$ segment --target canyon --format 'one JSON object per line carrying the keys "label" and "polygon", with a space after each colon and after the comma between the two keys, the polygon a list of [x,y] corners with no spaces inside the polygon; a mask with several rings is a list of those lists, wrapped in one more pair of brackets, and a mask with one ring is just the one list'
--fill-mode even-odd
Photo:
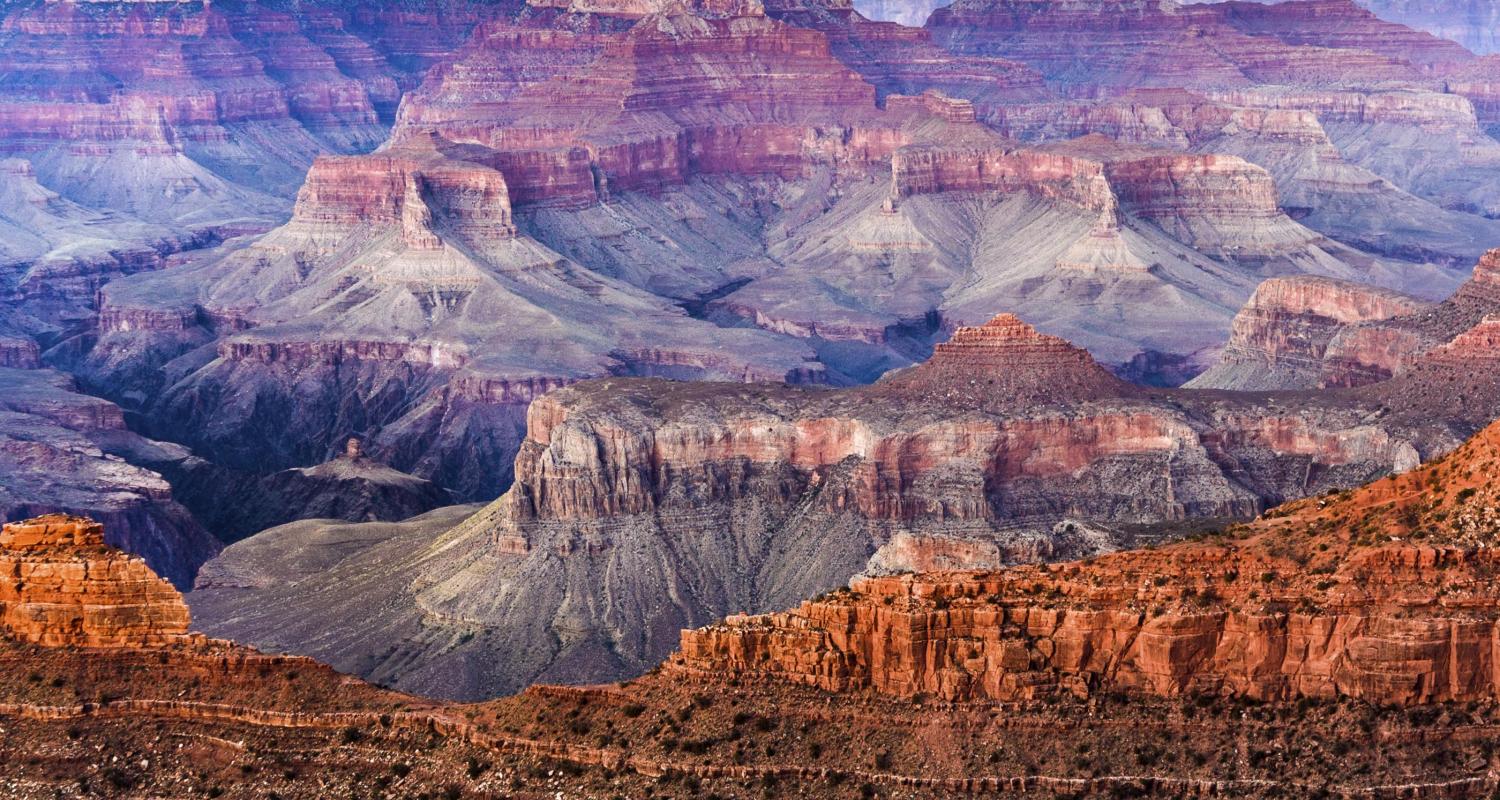
{"label": "canyon", "polygon": [[[0,519],[52,516],[0,534],[2,758],[17,766],[0,793],[48,797],[78,770],[122,793],[323,796],[387,791],[532,796],[760,795],[937,796],[1007,787],[1029,797],[1112,792],[1460,796],[1488,790],[1494,718],[1487,469],[1500,404],[1500,79],[1481,15],[1389,2],[1216,3],[962,0],[942,8],[840,0],[453,0],[416,4],[64,1],[0,6]],[[119,743],[123,767],[84,750]],[[163,754],[151,735],[194,743]]]}
{"label": "canyon", "polygon": [[[1494,418],[1496,370],[1486,320],[1464,331],[1405,375],[1355,389],[1282,394],[1152,389],[1124,382],[1067,341],[1040,333],[1011,314],[960,329],[926,361],[866,387],[839,390],[624,379],[582,382],[534,400],[509,491],[481,511],[361,530],[313,524],[272,530],[230,548],[209,565],[190,597],[207,631],[273,648],[304,652],[409,691],[474,697],[514,690],[534,680],[600,681],[644,670],[676,646],[676,630],[738,610],[776,608],[840,585],[852,576],[937,568],[974,568],[1087,556],[1255,515],[1278,502],[1343,489],[1443,454]],[[360,611],[369,596],[389,597],[399,613]],[[1488,273],[1483,269],[1455,298],[1480,294]],[[329,617],[339,617],[346,633],[328,638]],[[340,551],[317,543],[325,539],[352,543]],[[400,643],[382,651],[368,642]],[[287,580],[264,580],[281,569]]]}
{"label": "canyon", "polygon": [[848,588],[781,614],[730,617],[719,625],[686,633],[673,667],[715,675],[757,672],[838,692],[868,689],[906,698],[921,693],[949,701],[1010,701],[1061,692],[1085,695],[1120,690],[1162,695],[1230,694],[1268,701],[1342,697],[1405,705],[1492,699],[1496,679],[1488,651],[1495,635],[1493,598],[1487,583],[1495,565],[1486,544],[1493,540],[1493,493],[1482,471],[1500,455],[1500,426],[1491,425],[1446,458],[1358,489],[1289,504],[1251,523],[1184,543],[1076,562],[985,573],[942,573],[857,579]]}
{"label": "canyon", "polygon": [[[581,687],[537,685],[509,697],[464,706],[376,688],[301,656],[278,656],[191,632],[183,599],[139,560],[103,546],[98,523],[57,515],[6,525],[0,533],[0,662],[0,716],[15,797],[48,797],[66,785],[132,797],[166,792],[314,797],[334,791],[437,791],[459,796],[499,791],[526,798],[711,791],[722,796],[859,797],[944,797],[1005,792],[1027,797],[1214,794],[1269,798],[1299,792],[1338,797],[1482,797],[1490,793],[1495,719],[1493,562],[1496,492],[1486,475],[1500,457],[1500,422],[1445,456],[1397,476],[1281,506],[1254,520],[1173,543],[1064,563],[863,577],[781,613],[743,615],[681,632],[680,650],[638,679]],[[999,335],[967,333],[987,350],[1007,347]]]}
{"label": "canyon", "polygon": [[[472,39],[406,94],[385,144],[369,155],[325,155],[312,165],[287,224],[104,286],[94,330],[51,351],[47,359],[130,412],[144,434],[173,440],[226,469],[267,473],[325,462],[353,435],[377,459],[475,502],[504,492],[524,433],[525,406],[546,391],[606,375],[856,384],[917,361],[957,326],[982,322],[1002,307],[1085,347],[1110,366],[1199,363],[1261,280],[1281,274],[1309,274],[1443,297],[1499,228],[1409,174],[1386,179],[1341,157],[1337,137],[1452,128],[1476,159],[1489,152],[1467,101],[1434,90],[1290,92],[1241,80],[1193,84],[1150,135],[1129,136],[1103,123],[1123,100],[1069,101],[1022,48],[998,54],[943,38],[941,24],[921,32],[867,20],[845,5],[537,7],[478,25]],[[1283,19],[1240,12],[1216,23],[1237,37],[1297,56],[1314,45],[1358,51],[1396,28],[1332,42],[1289,42]],[[1412,32],[1389,44],[1413,64],[1378,75],[1417,84],[1420,70],[1469,64],[1463,50]],[[1076,128],[1036,123],[1085,115]],[[1164,114],[1133,100],[1131,114]],[[1414,220],[1397,235],[1392,220]]]}

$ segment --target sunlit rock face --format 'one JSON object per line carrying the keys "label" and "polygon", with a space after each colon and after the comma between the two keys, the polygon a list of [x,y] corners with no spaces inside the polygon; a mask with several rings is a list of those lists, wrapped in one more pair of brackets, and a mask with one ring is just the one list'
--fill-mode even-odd
{"label": "sunlit rock face", "polygon": [[848,588],[782,613],[733,616],[716,625],[682,633],[682,650],[669,664],[683,673],[766,675],[835,691],[873,690],[902,697],[929,695],[953,701],[1017,701],[1063,691],[1086,696],[1115,691],[1160,695],[1235,694],[1268,701],[1341,697],[1399,705],[1492,699],[1495,692],[1494,664],[1486,655],[1496,634],[1486,576],[1493,567],[1493,492],[1475,466],[1494,462],[1500,429],[1493,425],[1433,465],[1333,496],[1290,504],[1226,534],[1151,550],[1112,554],[1087,561],[977,573],[949,572],[857,579]]}
{"label": "sunlit rock face", "polygon": [[188,631],[189,611],[180,594],[141,560],[104,545],[103,525],[85,518],[56,514],[5,524],[0,530],[0,636],[53,647],[140,647],[161,645],[184,639]]}
{"label": "sunlit rock face", "polygon": [[[487,507],[430,514],[400,525],[336,526],[300,522],[242,542],[206,568],[193,596],[206,631],[276,647],[305,648],[393,685],[478,696],[537,679],[593,682],[643,669],[678,645],[677,631],[737,610],[783,609],[862,574],[888,574],[917,569],[967,569],[1081,557],[1129,546],[1149,526],[1211,517],[1244,519],[1282,500],[1326,493],[1405,469],[1458,444],[1435,427],[1475,430],[1496,411],[1494,391],[1480,408],[1430,394],[1460,368],[1432,363],[1420,382],[1412,376],[1325,397],[1151,390],[1127,384],[1094,362],[1085,351],[1002,314],[985,325],[962,327],[925,362],[868,387],[837,390],[620,379],[588,381],[550,392],[532,403],[511,489]],[[382,656],[375,644],[396,637],[407,643],[399,658]],[[377,613],[360,605],[369,592],[391,599]],[[331,614],[350,632],[323,639]],[[275,553],[300,552],[292,563],[274,565]],[[479,663],[505,663],[504,674],[474,667]]]}
{"label": "sunlit rock face", "polygon": [[1434,360],[1452,364],[1461,357],[1487,362],[1493,357],[1487,338],[1492,317],[1500,313],[1500,251],[1491,251],[1477,263],[1471,277],[1450,298],[1436,304],[1368,287],[1314,278],[1276,279],[1265,282],[1236,317],[1229,342],[1218,363],[1189,383],[1193,387],[1261,390],[1363,386],[1429,368]]}

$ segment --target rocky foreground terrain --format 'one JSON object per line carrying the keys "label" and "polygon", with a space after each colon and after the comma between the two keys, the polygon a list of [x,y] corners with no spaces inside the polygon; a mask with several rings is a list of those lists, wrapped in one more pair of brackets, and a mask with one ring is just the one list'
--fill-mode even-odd
{"label": "rocky foreground terrain", "polygon": [[138,561],[102,547],[97,524],[57,516],[6,526],[0,537],[0,620],[4,620],[0,701],[9,795],[52,798],[57,792],[111,796],[323,797],[333,793],[403,793],[458,797],[946,797],[1003,792],[1020,797],[1153,796],[1486,798],[1497,788],[1492,771],[1500,712],[1492,657],[1496,612],[1492,580],[1497,494],[1486,475],[1500,456],[1500,426],[1490,426],[1448,456],[1401,475],[1279,508],[1255,521],[1188,541],[1061,564],[867,578],[782,613],[735,617],[683,634],[679,653],[635,681],[588,687],[540,687],[476,706],[434,702],[373,687],[300,657],[272,656],[189,632],[182,600]]}

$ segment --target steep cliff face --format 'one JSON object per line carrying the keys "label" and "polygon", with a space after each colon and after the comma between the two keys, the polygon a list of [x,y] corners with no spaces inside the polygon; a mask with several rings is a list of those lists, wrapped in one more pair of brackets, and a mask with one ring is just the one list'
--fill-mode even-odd
{"label": "steep cliff face", "polygon": [[976,102],[939,93],[884,96],[839,61],[834,35],[788,24],[747,6],[647,10],[638,19],[581,11],[491,24],[407,99],[390,144],[367,156],[326,156],[313,165],[289,223],[252,243],[237,242],[176,271],[106,288],[99,340],[73,366],[90,387],[142,413],[151,434],[177,439],[230,468],[261,471],[321,463],[350,435],[363,437],[379,459],[473,499],[491,497],[507,485],[525,403],[551,388],[602,375],[852,382],[869,380],[924,353],[944,326],[988,318],[998,297],[1012,298],[1025,313],[1053,314],[1078,299],[1119,309],[1131,325],[1112,329],[1068,312],[1052,325],[1117,362],[1142,351],[1193,352],[1211,343],[1254,285],[1247,269],[1383,278],[1387,266],[1321,238],[1277,212],[1265,174],[1234,158],[1109,153],[1096,141],[1078,155],[1017,149],[976,123]]}
{"label": "steep cliff face", "polygon": [[684,671],[769,674],[839,692],[870,688],[905,698],[921,693],[949,700],[1016,700],[1063,692],[1086,695],[1117,690],[1159,695],[1230,694],[1264,700],[1352,697],[1375,703],[1418,704],[1492,699],[1496,682],[1490,652],[1496,634],[1494,600],[1484,576],[1493,569],[1492,491],[1478,469],[1500,455],[1500,425],[1494,425],[1434,464],[1349,492],[1295,503],[1206,540],[1046,567],[1019,567],[995,573],[941,573],[855,580],[848,589],[782,614],[731,617],[721,624],[683,634],[682,653],[671,663]]}
{"label": "steep cliff face", "polygon": [[49,515],[4,525],[0,530],[0,631],[7,638],[54,647],[141,647],[162,645],[184,638],[190,616],[181,596],[169,583],[153,573],[143,561],[105,546],[101,524],[84,518],[61,515]]}
{"label": "steep cliff face", "polygon": [[[1347,2],[1184,5],[1168,4],[1016,3],[975,0],[939,9],[926,26],[937,42],[958,55],[1015,58],[1037,69],[1060,94],[1078,97],[1060,109],[1001,107],[991,113],[1009,129],[1068,128],[1067,136],[1095,132],[1185,144],[1198,151],[1237,154],[1271,171],[1281,189],[1284,206],[1301,209],[1307,225],[1364,249],[1412,260],[1437,259],[1455,267],[1476,257],[1494,232],[1470,239],[1486,222],[1454,210],[1489,212],[1497,163],[1493,140],[1478,131],[1491,117],[1493,71],[1458,45],[1382,21]],[[1208,110],[1184,100],[1180,89],[1206,92],[1232,108]],[[1429,220],[1393,241],[1391,220],[1408,216]],[[1165,101],[1159,92],[1179,91],[1178,99]],[[1308,136],[1328,138],[1314,146]]]}
{"label": "steep cliff face", "polygon": [[101,338],[76,368],[92,386],[145,412],[147,429],[190,445],[200,455],[228,467],[260,473],[324,462],[356,435],[383,461],[471,497],[492,497],[505,487],[526,404],[547,390],[587,376],[617,373],[755,380],[818,379],[809,350],[771,336],[720,328],[689,318],[671,302],[583,268],[517,231],[511,212],[509,183],[475,148],[427,135],[367,156],[323,158],[313,167],[288,224],[259,239],[175,270],[106,288]]}
{"label": "steep cliff face", "polygon": [[1420,347],[1410,334],[1386,328],[1366,328],[1355,333],[1357,324],[1417,313],[1429,306],[1416,299],[1370,287],[1319,278],[1276,278],[1263,283],[1234,320],[1231,335],[1219,362],[1193,384],[1223,388],[1308,388],[1331,385],[1358,385],[1388,378],[1395,373],[1404,354],[1412,354]]}
{"label": "steep cliff face", "polygon": [[1484,352],[1483,334],[1473,330],[1500,309],[1500,295],[1494,291],[1500,269],[1500,251],[1491,251],[1478,262],[1469,280],[1441,304],[1428,304],[1395,294],[1314,278],[1268,280],[1236,317],[1229,342],[1218,363],[1192,381],[1192,386],[1206,388],[1275,389],[1360,386],[1402,375],[1442,348],[1477,356]]}

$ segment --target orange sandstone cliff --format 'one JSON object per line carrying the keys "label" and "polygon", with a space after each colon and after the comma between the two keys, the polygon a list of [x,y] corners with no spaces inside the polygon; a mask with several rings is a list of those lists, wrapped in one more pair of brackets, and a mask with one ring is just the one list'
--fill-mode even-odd
{"label": "orange sandstone cliff", "polygon": [[51,646],[134,647],[166,644],[186,637],[190,613],[180,594],[167,581],[154,574],[143,560],[104,545],[102,524],[84,518],[55,514],[4,525],[0,530],[0,631],[9,638]]}
{"label": "orange sandstone cliff", "polygon": [[1193,541],[1076,562],[984,572],[917,574],[855,579],[849,587],[779,614],[732,616],[720,624],[685,632],[673,668],[687,673],[763,673],[834,691],[869,689],[906,698],[923,692],[947,700],[1020,700],[1059,693],[1087,696],[1113,691],[1169,696],[1209,693],[1272,700],[1350,696],[1381,704],[1493,701],[1500,683],[1495,653],[1500,641],[1500,602],[1495,595],[1500,492],[1487,479],[1500,457],[1500,423],[1495,423],[1443,460],[1351,491],[1304,500],[1274,510],[1252,523]]}

